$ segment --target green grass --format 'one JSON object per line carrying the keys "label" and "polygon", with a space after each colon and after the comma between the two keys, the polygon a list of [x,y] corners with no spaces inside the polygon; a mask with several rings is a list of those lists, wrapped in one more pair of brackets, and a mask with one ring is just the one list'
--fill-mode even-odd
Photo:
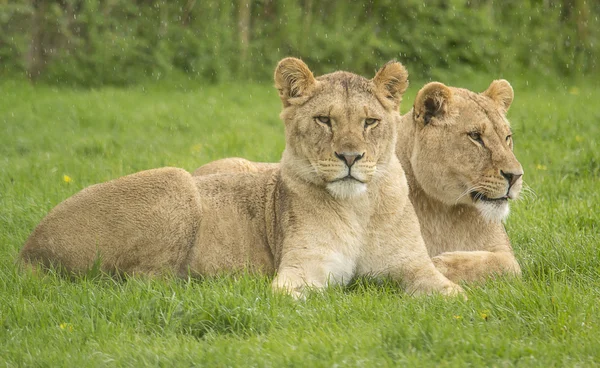
{"label": "green grass", "polygon": [[[515,83],[516,99],[509,114],[515,134],[516,152],[525,169],[526,181],[535,193],[514,204],[507,227],[525,275],[518,281],[495,280],[480,287],[468,287],[469,301],[408,297],[390,285],[360,280],[349,288],[329,290],[300,303],[270,293],[268,279],[247,274],[206,280],[145,279],[113,280],[101,276],[72,281],[52,275],[40,278],[20,273],[14,265],[17,253],[33,228],[53,206],[86,186],[145,169],[169,165],[192,169],[213,159],[236,155],[264,161],[277,161],[284,146],[282,125],[278,117],[280,106],[276,91],[270,85],[150,86],[121,89],[79,90],[32,87],[22,82],[1,82],[0,96],[0,366],[336,366],[595,366],[600,360],[600,146],[600,93],[591,83],[534,85],[523,80]],[[460,83],[464,87],[483,91],[491,80],[486,77]],[[416,81],[407,93],[403,110],[407,111],[420,84]]]}

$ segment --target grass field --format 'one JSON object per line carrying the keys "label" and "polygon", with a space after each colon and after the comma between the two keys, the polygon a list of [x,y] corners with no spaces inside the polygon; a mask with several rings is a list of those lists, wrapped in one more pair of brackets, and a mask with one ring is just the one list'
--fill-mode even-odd
{"label": "grass field", "polygon": [[[390,285],[360,280],[346,289],[333,289],[298,303],[270,293],[268,279],[248,275],[200,281],[132,279],[120,282],[101,276],[72,281],[53,276],[37,278],[19,273],[14,264],[17,253],[33,228],[53,206],[86,186],[145,169],[170,165],[191,170],[213,159],[236,155],[264,161],[277,161],[284,146],[279,102],[276,91],[269,85],[171,86],[142,86],[126,89],[73,90],[40,86],[35,88],[21,82],[0,82],[0,366],[319,366],[597,366],[600,362],[600,114],[600,91],[590,83],[547,83],[542,86],[523,82],[514,83],[517,97],[508,115],[513,125],[517,156],[523,165],[527,184],[536,192],[513,205],[507,228],[524,273],[520,281],[494,280],[483,286],[467,286],[469,301],[408,297]],[[483,91],[492,79],[474,79],[459,86]],[[403,110],[407,110],[421,83],[415,82],[406,94]]]}

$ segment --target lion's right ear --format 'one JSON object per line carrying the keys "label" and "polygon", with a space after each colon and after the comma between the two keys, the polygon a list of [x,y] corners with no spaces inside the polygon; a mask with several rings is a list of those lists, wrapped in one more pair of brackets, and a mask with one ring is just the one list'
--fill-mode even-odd
{"label": "lion's right ear", "polygon": [[285,108],[301,97],[306,97],[316,85],[316,80],[307,65],[302,60],[295,58],[289,57],[281,60],[276,67],[274,75],[275,83],[275,87],[278,89],[280,97]]}
{"label": "lion's right ear", "polygon": [[452,97],[452,93],[450,89],[442,83],[436,82],[432,82],[425,85],[418,93],[415,99],[413,112],[415,121],[422,121],[423,125],[427,125],[435,120],[439,120],[449,113],[449,107]]}

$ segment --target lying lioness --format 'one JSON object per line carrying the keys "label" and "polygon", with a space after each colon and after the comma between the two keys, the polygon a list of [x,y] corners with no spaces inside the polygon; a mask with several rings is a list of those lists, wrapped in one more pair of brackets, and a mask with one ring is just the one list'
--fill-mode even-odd
{"label": "lying lioness", "polygon": [[357,275],[387,276],[399,282],[411,293],[437,292],[448,295],[460,293],[461,288],[446,278],[436,269],[428,255],[420,233],[418,221],[408,197],[408,188],[402,168],[395,154],[397,131],[397,110],[408,83],[406,69],[398,62],[387,63],[371,80],[346,72],[338,72],[315,78],[306,65],[298,59],[288,58],[281,61],[275,70],[275,80],[283,105],[282,117],[285,123],[286,145],[280,168],[261,172],[203,176],[194,178],[182,169],[168,168],[146,171],[87,188],[58,205],[41,222],[27,241],[21,253],[22,260],[30,264],[57,265],[71,272],[83,272],[98,261],[104,271],[130,274],[172,272],[182,275],[208,275],[247,268],[274,274],[273,288],[299,297],[306,286],[320,288],[332,283],[345,284]]}
{"label": "lying lioness", "polygon": [[[520,270],[501,220],[508,216],[508,200],[518,197],[522,184],[523,169],[513,154],[510,127],[505,115],[514,97],[513,89],[506,80],[493,81],[485,92],[479,94],[463,89],[448,87],[440,83],[429,83],[418,92],[413,109],[399,119],[398,140],[396,146],[396,152],[406,173],[410,190],[410,197],[420,222],[423,238],[437,268],[452,281],[477,281],[493,274],[520,275]],[[258,163],[239,158],[229,158],[212,162],[200,167],[194,172],[194,176],[230,172],[258,172],[279,167],[274,163]]]}

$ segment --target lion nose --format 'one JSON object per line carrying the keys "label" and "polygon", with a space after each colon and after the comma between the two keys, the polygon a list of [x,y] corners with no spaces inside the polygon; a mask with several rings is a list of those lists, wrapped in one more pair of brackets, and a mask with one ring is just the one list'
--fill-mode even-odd
{"label": "lion nose", "polygon": [[505,178],[506,178],[509,183],[510,186],[514,185],[514,183],[524,174],[520,173],[515,173],[505,172],[501,170],[501,175]]}
{"label": "lion nose", "polygon": [[349,152],[351,153],[345,152],[339,153],[335,152],[336,157],[346,163],[348,167],[350,167],[357,161],[363,158],[365,153],[361,154],[354,152]]}

